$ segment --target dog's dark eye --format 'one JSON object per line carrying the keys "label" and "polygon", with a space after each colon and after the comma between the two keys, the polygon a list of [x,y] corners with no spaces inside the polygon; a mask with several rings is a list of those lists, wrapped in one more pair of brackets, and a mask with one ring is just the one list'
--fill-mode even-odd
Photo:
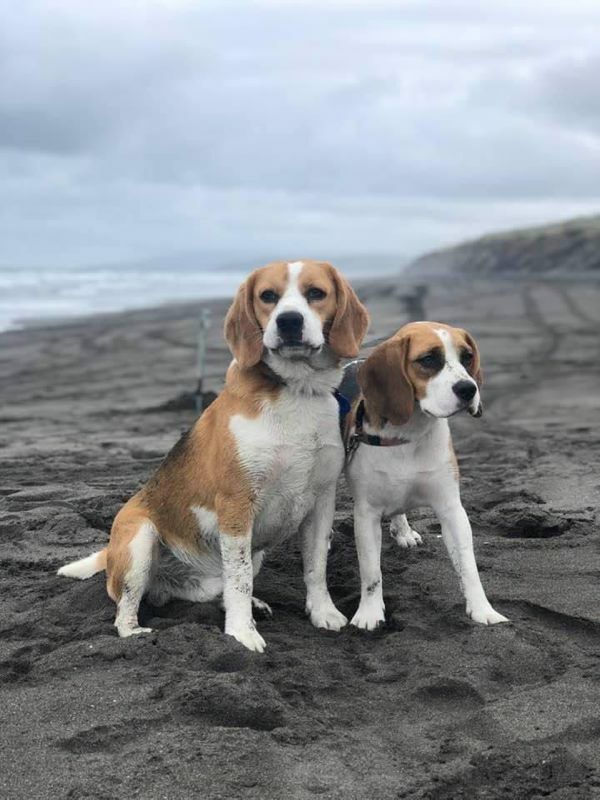
{"label": "dog's dark eye", "polygon": [[463,366],[468,367],[472,366],[474,358],[473,353],[469,351],[465,350],[461,353],[460,359]]}
{"label": "dog's dark eye", "polygon": [[278,302],[279,298],[278,294],[272,290],[265,290],[260,293],[260,297],[261,301],[267,304],[274,304]]}
{"label": "dog's dark eye", "polygon": [[307,290],[305,297],[309,301],[316,301],[324,299],[327,296],[325,291],[317,287],[312,287]]}
{"label": "dog's dark eye", "polygon": [[416,359],[416,360],[419,365],[426,369],[431,370],[439,370],[442,365],[442,360],[440,355],[436,353],[428,353]]}

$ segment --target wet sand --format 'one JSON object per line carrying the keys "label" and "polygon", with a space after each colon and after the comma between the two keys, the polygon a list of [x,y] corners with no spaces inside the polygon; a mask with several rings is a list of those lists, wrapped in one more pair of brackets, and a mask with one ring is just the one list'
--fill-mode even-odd
{"label": "wet sand", "polygon": [[[600,796],[600,549],[598,541],[600,470],[600,283],[436,282],[423,300],[427,317],[466,326],[478,337],[484,365],[484,417],[453,420],[465,504],[474,528],[477,559],[489,598],[512,623],[485,629],[469,621],[434,518],[426,509],[410,517],[425,542],[419,550],[403,551],[386,534],[383,561],[387,625],[375,633],[316,631],[305,618],[299,551],[294,541],[270,554],[257,581],[257,594],[272,605],[275,617],[258,621],[269,648],[263,656],[250,653],[222,633],[223,615],[219,605],[172,602],[160,609],[143,606],[142,621],[156,630],[146,637],[119,641],[113,628],[114,607],[106,595],[102,574],[82,583],[54,576],[58,565],[103,546],[115,511],[148,477],[195,415],[191,410],[163,410],[166,402],[194,386],[197,304],[124,314],[0,334],[0,796],[9,800],[44,798],[353,798],[445,800],[484,798],[595,798]],[[357,608],[359,587],[349,499],[341,484],[329,570],[331,594],[347,617]],[[371,282],[361,290],[375,323],[367,339],[389,334],[407,320],[404,283]],[[208,353],[208,388],[219,390],[228,359],[219,323],[228,302],[215,302]]]}

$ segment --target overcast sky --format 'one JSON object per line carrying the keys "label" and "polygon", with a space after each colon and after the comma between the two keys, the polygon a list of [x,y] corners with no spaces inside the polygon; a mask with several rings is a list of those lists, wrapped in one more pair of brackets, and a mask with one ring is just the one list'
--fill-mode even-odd
{"label": "overcast sky", "polygon": [[3,3],[0,13],[0,220],[1,264],[71,265],[138,260],[176,253],[211,252],[217,257],[325,257],[370,253],[410,255],[492,230],[600,211],[600,3],[459,0],[274,2],[86,0]]}

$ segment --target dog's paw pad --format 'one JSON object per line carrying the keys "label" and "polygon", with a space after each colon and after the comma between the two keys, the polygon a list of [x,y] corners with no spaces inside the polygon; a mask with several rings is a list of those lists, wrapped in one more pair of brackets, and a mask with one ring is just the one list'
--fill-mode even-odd
{"label": "dog's paw pad", "polygon": [[480,608],[468,608],[467,613],[473,621],[483,625],[492,625],[510,621],[506,617],[495,611],[491,605]]}
{"label": "dog's paw pad", "polygon": [[385,616],[383,607],[378,606],[376,607],[359,608],[353,617],[350,624],[364,630],[374,630],[385,622]]}
{"label": "dog's paw pad", "polygon": [[423,543],[422,538],[419,533],[411,529],[406,532],[391,530],[391,535],[400,548],[406,549],[413,548]]}
{"label": "dog's paw pad", "polygon": [[316,605],[311,608],[307,608],[307,612],[310,616],[311,623],[316,627],[334,631],[338,631],[347,624],[348,619],[331,603],[320,605]]}
{"label": "dog's paw pad", "polygon": [[135,636],[147,633],[151,633],[153,629],[148,627],[134,626],[136,627],[118,627],[118,634],[120,638],[127,638],[131,636]]}
{"label": "dog's paw pad", "polygon": [[249,627],[247,628],[225,630],[228,635],[232,636],[249,650],[260,653],[264,652],[267,643],[254,627]]}

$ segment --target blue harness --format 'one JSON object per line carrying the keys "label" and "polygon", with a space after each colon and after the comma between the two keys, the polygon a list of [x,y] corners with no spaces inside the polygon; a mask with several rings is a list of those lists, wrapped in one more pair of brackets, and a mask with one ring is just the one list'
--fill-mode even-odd
{"label": "blue harness", "polygon": [[336,389],[333,394],[338,404],[339,410],[339,419],[340,429],[343,435],[344,429],[344,425],[345,419],[351,410],[351,405],[348,399]]}

